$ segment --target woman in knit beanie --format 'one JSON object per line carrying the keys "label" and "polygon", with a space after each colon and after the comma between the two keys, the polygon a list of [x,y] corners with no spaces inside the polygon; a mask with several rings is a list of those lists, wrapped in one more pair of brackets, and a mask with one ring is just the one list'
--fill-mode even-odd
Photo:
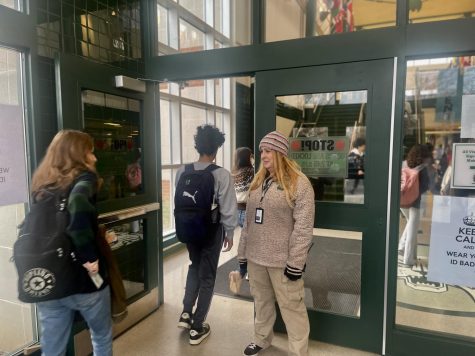
{"label": "woman in knit beanie", "polygon": [[264,136],[259,145],[261,160],[260,167],[251,184],[246,211],[246,219],[241,235],[238,251],[238,259],[242,267],[248,267],[251,293],[255,303],[255,327],[254,340],[244,349],[244,355],[255,355],[272,344],[273,326],[276,317],[275,302],[277,300],[287,329],[289,345],[289,355],[300,356],[308,355],[309,320],[304,302],[304,286],[302,278],[308,252],[312,242],[315,206],[313,189],[309,181],[301,171],[297,163],[288,158],[289,143],[287,138],[276,130]]}

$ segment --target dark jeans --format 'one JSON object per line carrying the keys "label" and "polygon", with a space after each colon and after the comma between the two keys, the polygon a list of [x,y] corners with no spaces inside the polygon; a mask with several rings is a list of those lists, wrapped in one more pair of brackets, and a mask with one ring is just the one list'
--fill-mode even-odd
{"label": "dark jeans", "polygon": [[213,294],[219,257],[223,242],[223,229],[221,224],[209,244],[204,245],[186,244],[191,262],[188,271],[185,290],[185,295],[183,301],[185,312],[191,313],[196,302],[196,308],[193,314],[193,327],[200,327],[206,318],[207,314],[209,310]]}

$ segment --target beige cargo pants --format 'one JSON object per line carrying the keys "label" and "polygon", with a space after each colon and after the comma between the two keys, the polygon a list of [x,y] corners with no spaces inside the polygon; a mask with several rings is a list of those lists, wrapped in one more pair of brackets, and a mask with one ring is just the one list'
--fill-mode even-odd
{"label": "beige cargo pants", "polygon": [[275,268],[265,267],[248,261],[248,268],[251,294],[254,298],[255,308],[255,330],[254,341],[259,347],[266,348],[270,346],[273,336],[273,328],[276,318],[275,300],[277,300],[288,334],[289,352],[290,356],[308,356],[308,341],[310,328],[307,311],[304,301],[304,287],[303,280],[291,281],[285,276],[282,268]]}

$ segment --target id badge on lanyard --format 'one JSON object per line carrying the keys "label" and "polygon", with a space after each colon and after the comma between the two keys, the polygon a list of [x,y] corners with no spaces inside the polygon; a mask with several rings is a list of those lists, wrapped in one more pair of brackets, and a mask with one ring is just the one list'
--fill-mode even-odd
{"label": "id badge on lanyard", "polygon": [[256,208],[255,219],[255,223],[257,224],[261,224],[263,223],[263,219],[264,211],[262,208]]}

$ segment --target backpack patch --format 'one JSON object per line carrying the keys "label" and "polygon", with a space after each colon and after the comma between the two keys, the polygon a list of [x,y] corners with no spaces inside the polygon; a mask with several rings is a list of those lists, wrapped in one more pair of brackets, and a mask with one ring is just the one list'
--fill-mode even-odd
{"label": "backpack patch", "polygon": [[73,294],[75,290],[75,276],[79,264],[75,262],[72,243],[66,231],[69,221],[69,214],[67,210],[68,196],[58,191],[43,190],[41,200],[34,200],[29,211],[19,229],[19,236],[13,247],[13,255],[11,259],[14,263],[18,273],[18,297],[20,301],[27,303],[34,303],[61,298]]}
{"label": "backpack patch", "polygon": [[204,243],[211,238],[219,225],[219,207],[215,204],[214,179],[212,172],[219,167],[217,165],[211,164],[203,170],[195,170],[193,164],[187,164],[184,171],[180,177],[177,185],[174,200],[175,204],[175,208],[174,212],[175,220],[176,233],[178,240],[184,243]]}
{"label": "backpack patch", "polygon": [[401,176],[400,199],[400,206],[404,208],[408,208],[418,199],[419,195],[419,175],[420,169],[414,168],[404,167],[401,171]]}

